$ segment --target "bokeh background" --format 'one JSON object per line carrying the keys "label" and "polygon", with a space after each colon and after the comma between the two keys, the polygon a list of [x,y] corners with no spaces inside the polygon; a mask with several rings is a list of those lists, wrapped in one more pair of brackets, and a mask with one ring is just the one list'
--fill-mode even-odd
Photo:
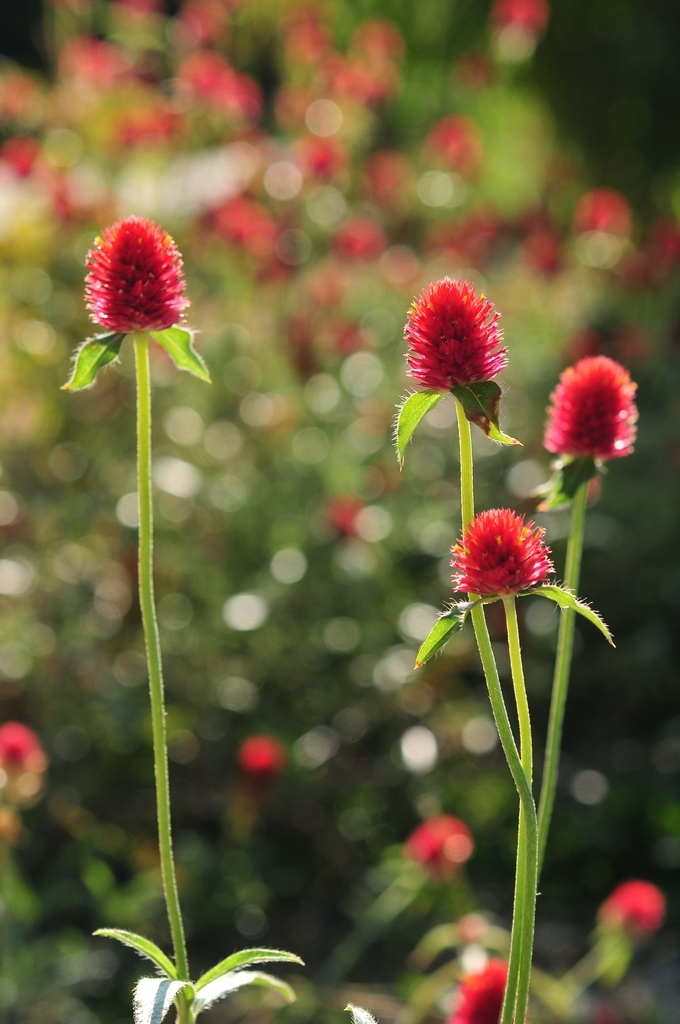
{"label": "bokeh background", "polygon": [[[400,474],[390,439],[395,404],[407,390],[401,333],[409,302],[422,286],[445,273],[470,278],[498,304],[510,352],[502,423],[525,447],[507,451],[476,436],[478,504],[534,512],[533,489],[550,475],[541,442],[545,405],[560,370],[577,356],[601,351],[627,364],[639,385],[640,429],[636,454],[611,466],[588,518],[582,589],[617,635],[615,652],[587,625],[579,626],[558,799],[538,911],[537,962],[547,970],[566,968],[584,951],[598,906],[619,880],[638,876],[658,883],[670,900],[667,926],[640,953],[606,1020],[680,1022],[680,706],[677,646],[680,581],[678,498],[680,191],[680,12],[661,0],[554,0],[553,4],[435,0],[185,0],[58,0],[10,5],[4,13],[0,91],[0,715],[37,731],[50,763],[25,789],[16,818],[2,818],[3,963],[0,990],[3,1019],[24,1024],[124,1024],[139,960],[90,933],[104,925],[132,928],[167,944],[156,850],[148,700],[136,582],[133,365],[129,350],[82,395],[60,393],[73,347],[91,331],[82,302],[83,258],[97,232],[122,212],[149,215],[172,231],[184,255],[198,345],[213,373],[211,388],[174,370],[160,350],[153,352],[157,594],[165,660],[177,853],[192,961],[204,968],[241,944],[280,946],[302,954],[309,967],[295,976],[301,999],[278,1020],[341,1020],[341,1002],[323,998],[312,983],[358,913],[385,884],[410,831],[440,810],[461,817],[474,833],[476,853],[450,886],[431,884],[362,955],[346,983],[376,999],[386,1020],[414,980],[407,956],[429,927],[475,908],[509,922],[516,819],[514,792],[495,738],[471,633],[464,633],[422,671],[413,672],[413,654],[451,590],[448,557],[460,517],[454,412],[448,398],[422,423]],[[546,602],[526,601],[522,627],[539,757],[545,731],[557,622]],[[238,753],[244,739],[265,734],[282,745],[268,772]],[[213,1020],[269,1020],[277,1010],[246,1001],[216,1007]],[[568,515],[538,514],[562,566]],[[497,657],[508,674],[502,623],[490,615]]]}

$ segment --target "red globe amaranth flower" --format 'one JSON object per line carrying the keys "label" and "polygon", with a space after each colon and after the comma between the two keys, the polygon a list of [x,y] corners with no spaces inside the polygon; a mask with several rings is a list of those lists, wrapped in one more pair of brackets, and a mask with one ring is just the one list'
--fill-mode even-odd
{"label": "red globe amaranth flower", "polygon": [[385,235],[381,227],[374,221],[367,217],[353,217],[341,224],[334,235],[334,247],[337,254],[341,257],[348,260],[357,260],[372,259],[382,254],[387,245]]}
{"label": "red globe amaranth flower", "polygon": [[259,86],[249,75],[237,72],[221,55],[214,51],[200,50],[186,57],[178,69],[177,79],[178,87],[190,96],[204,100],[207,104],[231,118],[253,121],[259,117],[262,107],[262,99]]}
{"label": "red globe amaranth flower", "polygon": [[603,188],[599,188],[591,191],[582,196],[575,209],[573,221],[574,230],[578,234],[595,231],[607,233],[625,239],[630,236],[632,220],[631,210],[629,204],[621,194],[614,190]]}
{"label": "red globe amaranth flower", "polygon": [[219,0],[189,0],[184,5],[178,15],[178,22],[198,44],[210,44],[216,41],[225,31],[229,25],[230,17],[226,5]]}
{"label": "red globe amaranth flower", "polygon": [[21,177],[29,177],[41,149],[41,144],[38,139],[28,136],[16,136],[5,141],[0,148],[0,159],[9,165],[16,174]]}
{"label": "red globe amaranth flower", "polygon": [[495,0],[490,17],[491,24],[496,30],[500,30],[510,25],[518,27],[535,36],[541,36],[546,29],[549,18],[549,9],[547,0]]}
{"label": "red globe amaranth flower", "polygon": [[281,742],[272,736],[263,734],[249,736],[240,746],[237,755],[237,761],[241,769],[249,775],[259,778],[271,777],[280,773],[285,767],[287,760],[287,750]]}
{"label": "red globe amaranth flower", "polygon": [[123,49],[115,44],[89,36],[75,36],[66,42],[59,54],[59,71],[62,78],[72,81],[82,91],[97,89],[108,91],[132,77],[132,67],[129,57]]}
{"label": "red globe amaranth flower", "polygon": [[598,913],[601,924],[623,928],[635,938],[642,939],[648,937],[661,927],[666,913],[666,902],[663,893],[653,884],[643,880],[632,880],[619,885],[601,906]]}
{"label": "red globe amaranth flower", "polygon": [[213,215],[216,229],[231,245],[248,250],[252,255],[261,258],[272,255],[278,227],[266,209],[252,200],[239,195],[218,208]]}
{"label": "red globe amaranth flower", "polygon": [[545,530],[531,523],[525,524],[524,518],[509,509],[491,509],[478,514],[465,531],[462,540],[452,548],[455,589],[485,596],[501,596],[515,594],[543,583],[554,569],[549,550],[543,540]]}
{"label": "red globe amaranth flower", "polygon": [[313,177],[322,181],[330,181],[347,168],[348,162],[346,147],[342,141],[333,137],[319,137],[311,135],[298,140],[295,146],[296,161],[304,175]]}
{"label": "red globe amaranth flower", "polygon": [[0,766],[7,774],[26,772],[41,773],[47,768],[47,760],[37,735],[31,729],[19,722],[9,721],[0,726]]}
{"label": "red globe amaranth flower", "polygon": [[185,295],[185,283],[182,272],[182,259],[174,240],[159,225],[143,217],[129,216],[106,228],[86,257],[85,299],[92,320],[108,330],[123,333],[145,330],[162,330],[177,323],[189,302]]}
{"label": "red globe amaranth flower", "polygon": [[458,1006],[447,1024],[498,1024],[507,980],[507,964],[499,959],[490,959],[481,972],[465,976],[460,984]]}
{"label": "red globe amaranth flower", "polygon": [[457,869],[470,858],[474,849],[473,837],[466,824],[458,818],[448,815],[438,815],[427,820],[417,827],[404,844],[403,850],[406,857],[424,866],[434,880],[443,881],[451,878]]}
{"label": "red globe amaranth flower", "polygon": [[587,456],[598,459],[610,459],[626,456],[632,452],[636,434],[637,408],[634,400],[636,387],[627,370],[617,362],[605,356],[599,355],[584,358],[564,371],[556,388],[552,394],[543,446],[553,453],[578,457]]}
{"label": "red globe amaranth flower", "polygon": [[430,130],[426,138],[425,145],[432,155],[441,158],[451,169],[468,176],[473,175],[477,170],[481,161],[483,149],[478,130],[474,122],[462,115],[449,115],[437,122]]}
{"label": "red globe amaranth flower", "polygon": [[449,391],[460,385],[493,379],[507,364],[506,348],[501,348],[502,335],[498,325],[499,315],[483,294],[476,296],[473,284],[446,277],[429,285],[413,303],[410,309],[403,334],[409,346],[407,357],[411,375],[427,388],[443,391]]}

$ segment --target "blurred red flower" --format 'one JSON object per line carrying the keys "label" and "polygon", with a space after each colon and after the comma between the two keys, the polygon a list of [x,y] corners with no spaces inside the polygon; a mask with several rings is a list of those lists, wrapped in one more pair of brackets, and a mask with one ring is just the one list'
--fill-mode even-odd
{"label": "blurred red flower", "polygon": [[630,933],[633,938],[642,939],[648,937],[660,928],[664,920],[666,912],[666,903],[664,895],[658,887],[644,880],[632,880],[619,885],[601,906],[598,913],[598,918],[602,924],[622,928]]}
{"label": "blurred red flower", "polygon": [[321,137],[309,135],[298,140],[295,145],[295,151],[296,161],[303,174],[326,182],[332,180],[348,166],[348,157],[346,147],[342,141],[335,137]]}
{"label": "blurred red flower", "polygon": [[27,177],[31,172],[41,149],[41,144],[38,139],[30,136],[16,136],[5,141],[0,148],[0,159],[7,163],[18,176]]}
{"label": "blurred red flower", "polygon": [[381,150],[368,157],[364,164],[362,171],[363,188],[366,196],[380,206],[389,208],[402,205],[406,197],[406,190],[413,175],[413,167],[408,157],[398,151]]}
{"label": "blurred red flower", "polygon": [[515,594],[543,583],[554,569],[549,550],[543,540],[546,531],[531,523],[525,524],[524,518],[509,509],[491,509],[478,514],[464,532],[462,540],[452,548],[455,589],[485,596],[502,596]]}
{"label": "blurred red flower", "polygon": [[79,87],[86,88],[95,87],[104,90],[110,90],[132,76],[132,66],[129,57],[122,48],[113,43],[86,36],[75,36],[67,41],[60,50],[58,63],[60,75],[63,79],[74,81]]}
{"label": "blurred red flower", "polygon": [[630,235],[632,223],[632,214],[629,204],[621,194],[614,190],[605,188],[598,188],[583,195],[577,204],[573,218],[574,229],[577,234],[595,231],[607,233],[626,240]]}
{"label": "blurred red flower", "polygon": [[387,241],[382,228],[370,218],[357,216],[349,219],[342,223],[336,231],[333,242],[336,253],[342,258],[348,260],[363,260],[376,258],[386,249]]}
{"label": "blurred red flower", "polygon": [[458,1006],[447,1024],[498,1024],[507,980],[507,964],[499,959],[491,959],[479,973],[467,975],[462,981],[459,992]]}
{"label": "blurred red flower", "polygon": [[407,858],[423,865],[434,880],[444,881],[452,877],[456,870],[470,858],[474,849],[473,837],[467,825],[460,819],[446,814],[442,814],[428,819],[415,829],[404,844],[403,851]]}
{"label": "blurred red flower", "polygon": [[40,773],[47,768],[47,760],[39,739],[35,732],[21,723],[14,721],[9,721],[0,726],[0,766],[7,774],[27,772]]}
{"label": "blurred red flower", "polygon": [[284,745],[274,737],[266,734],[257,734],[249,737],[243,741],[238,750],[237,761],[240,768],[249,775],[259,778],[270,777],[281,773],[286,765],[288,757],[287,751]]}
{"label": "blurred red flower", "polygon": [[365,506],[365,502],[356,495],[347,494],[345,495],[337,495],[329,499],[326,505],[326,516],[332,526],[338,531],[346,536],[353,536],[355,532],[354,525],[357,516]]}
{"label": "blurred red flower", "polygon": [[255,256],[262,258],[271,255],[278,230],[276,223],[266,209],[250,199],[240,196],[229,201],[214,211],[214,222],[217,232],[232,245],[245,249]]}
{"label": "blurred red flower", "polygon": [[495,29],[501,29],[509,25],[518,27],[535,36],[539,36],[543,34],[547,26],[550,12],[547,0],[495,0],[490,16],[490,22]]}
{"label": "blurred red flower", "polygon": [[473,176],[478,169],[481,162],[483,150],[482,143],[476,124],[464,115],[448,115],[436,123],[430,130],[425,141],[425,146],[431,155],[441,160],[450,168],[466,176]]}
{"label": "blurred red flower", "polygon": [[200,50],[186,57],[180,65],[177,75],[178,85],[191,95],[204,101],[231,119],[254,121],[259,117],[262,107],[262,99],[259,87],[253,78],[246,74],[237,72],[221,55],[213,51]]}

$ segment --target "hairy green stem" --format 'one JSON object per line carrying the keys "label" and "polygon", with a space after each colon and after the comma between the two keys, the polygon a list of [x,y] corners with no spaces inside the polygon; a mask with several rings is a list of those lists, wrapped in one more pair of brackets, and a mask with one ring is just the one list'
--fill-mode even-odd
{"label": "hairy green stem", "polygon": [[[139,333],[134,335],[134,343],[137,383],[137,440],[139,515],[139,593],[146,648],[150,694],[160,859],[163,888],[170,927],[177,971],[180,979],[189,979],[189,973],[182,918],[178,894],[172,844],[166,725],[160,641],[154,598],[153,577],[153,523],[151,457],[151,388],[150,383],[148,341],[145,334]],[[180,1005],[180,1022],[189,1021],[191,1017],[186,1006]]]}
{"label": "hairy green stem", "polygon": [[[538,815],[539,840],[538,859],[539,875],[542,868],[554,804],[558,775],[561,743],[573,648],[575,620],[575,610],[563,609],[561,613],[548,728]],[[583,544],[588,481],[579,486],[573,501],[570,531],[567,547],[564,584],[574,592],[578,591]]]}
{"label": "hairy green stem", "polygon": [[[529,780],[522,765],[508,716],[482,604],[472,607],[471,616],[494,717],[502,746],[519,797],[521,813],[519,821],[525,820],[529,832],[537,833],[536,810]],[[499,1024],[512,1024],[520,971],[520,959],[522,954],[523,912],[526,903],[523,872],[517,872],[515,898],[506,990]],[[456,398],[460,451],[461,491],[461,506],[463,531],[474,519],[474,489],[471,429],[461,404]],[[518,833],[518,857],[525,838],[520,829]],[[469,600],[475,600],[477,595],[469,594]]]}

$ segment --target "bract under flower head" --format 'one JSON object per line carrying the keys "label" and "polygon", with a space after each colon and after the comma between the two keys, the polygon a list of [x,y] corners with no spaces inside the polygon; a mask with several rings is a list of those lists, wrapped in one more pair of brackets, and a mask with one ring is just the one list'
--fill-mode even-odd
{"label": "bract under flower head", "polygon": [[609,459],[622,457],[632,452],[636,434],[637,409],[634,399],[636,386],[623,366],[604,355],[585,358],[563,372],[559,382],[551,397],[544,442],[546,449],[557,454],[577,457],[586,456],[597,459]]}
{"label": "bract under flower head", "polygon": [[410,309],[404,331],[409,350],[406,356],[411,375],[427,388],[447,392],[461,385],[491,380],[507,365],[507,348],[501,347],[502,335],[498,325],[499,315],[483,294],[477,295],[473,285],[467,282],[446,277],[429,285],[413,303]]}
{"label": "bract under flower head", "polygon": [[162,330],[177,324],[189,302],[186,297],[181,255],[172,237],[155,223],[143,217],[131,216],[119,220],[105,230],[85,259],[88,271],[85,281],[85,299],[92,320],[107,330],[123,334],[144,330]]}
{"label": "bract under flower head", "polygon": [[491,959],[481,972],[466,976],[461,983],[457,1008],[450,1019],[449,1024],[498,1024],[507,980],[507,964],[499,959]]}
{"label": "bract under flower head", "polygon": [[603,924],[621,927],[630,932],[634,938],[646,938],[659,929],[665,917],[666,903],[663,893],[653,884],[643,880],[632,880],[619,885],[601,906],[598,915],[599,919]]}
{"label": "bract under flower head", "polygon": [[248,774],[260,778],[269,777],[280,773],[285,766],[287,759],[287,751],[281,742],[274,737],[266,734],[249,736],[239,747],[237,757],[238,763],[242,770]]}
{"label": "bract under flower head", "polygon": [[543,540],[545,531],[531,523],[525,524],[524,518],[509,509],[491,509],[478,514],[463,534],[463,539],[452,549],[455,589],[484,596],[504,596],[515,594],[543,583],[554,569],[549,550]]}
{"label": "bract under flower head", "polygon": [[466,824],[458,818],[448,815],[438,815],[427,820],[417,827],[404,844],[404,854],[410,859],[424,865],[433,878],[437,880],[445,880],[451,877],[459,867],[469,859],[474,849],[472,834]]}

